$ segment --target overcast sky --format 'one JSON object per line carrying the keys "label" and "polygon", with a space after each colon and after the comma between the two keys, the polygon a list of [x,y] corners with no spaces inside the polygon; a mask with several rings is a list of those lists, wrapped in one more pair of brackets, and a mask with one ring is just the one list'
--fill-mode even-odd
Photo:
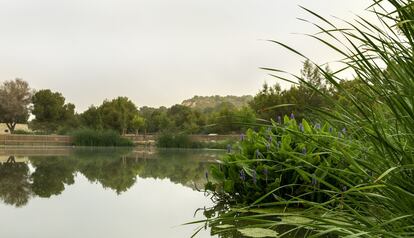
{"label": "overcast sky", "polygon": [[299,72],[301,61],[285,50],[264,40],[275,39],[296,47],[321,63],[334,59],[334,55],[308,38],[292,33],[314,33],[315,29],[295,18],[314,19],[297,5],[302,5],[326,16],[335,16],[350,20],[357,14],[362,14],[371,1],[363,0],[203,0],[0,0],[0,81],[13,79],[17,77],[25,79],[35,89],[49,88],[60,92],[82,112],[91,104],[99,105],[104,99],[119,96],[128,96],[139,106],[169,106],[196,95],[236,95],[255,94],[264,82],[275,83],[260,67],[277,67],[293,72]]}

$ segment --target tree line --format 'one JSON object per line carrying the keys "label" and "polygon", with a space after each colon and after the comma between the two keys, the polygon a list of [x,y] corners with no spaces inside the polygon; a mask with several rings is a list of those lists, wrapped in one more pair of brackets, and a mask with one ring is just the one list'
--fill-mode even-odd
{"label": "tree line", "polygon": [[[268,123],[272,120],[276,121],[284,115],[293,115],[297,118],[311,118],[314,111],[319,108],[330,108],[332,100],[339,101],[345,106],[351,106],[351,103],[346,101],[341,92],[335,91],[327,81],[319,68],[306,60],[301,71],[301,76],[304,81],[297,84],[293,84],[290,88],[282,90],[281,86],[277,83],[272,86],[265,83],[262,88],[246,106],[238,107],[230,102],[224,101],[213,106],[199,109],[180,104],[174,105],[168,108],[164,107],[155,108],[146,106],[139,107],[127,97],[120,97],[110,100],[104,100],[101,105],[97,106],[92,105],[82,113],[76,113],[74,104],[66,102],[65,96],[58,92],[54,92],[49,89],[44,89],[36,91],[30,88],[28,83],[20,79],[4,82],[0,87],[0,122],[6,123],[10,131],[14,131],[16,123],[28,123],[29,115],[33,115],[34,119],[29,122],[30,128],[34,131],[47,134],[55,133],[60,134],[66,134],[80,128],[87,128],[95,130],[112,130],[123,134],[128,133],[160,133],[165,132],[172,133],[203,134],[216,133],[220,134],[241,133],[247,128],[262,122]],[[363,88],[367,86],[362,84],[358,79],[339,82],[346,88],[363,98]],[[316,88],[324,94],[316,94],[312,88]]]}

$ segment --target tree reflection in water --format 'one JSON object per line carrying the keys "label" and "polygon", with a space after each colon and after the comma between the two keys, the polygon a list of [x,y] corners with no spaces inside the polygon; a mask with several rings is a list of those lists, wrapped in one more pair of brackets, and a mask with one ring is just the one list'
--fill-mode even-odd
{"label": "tree reflection in water", "polygon": [[23,206],[27,204],[32,194],[30,179],[29,167],[26,163],[16,162],[14,156],[10,156],[6,163],[0,163],[0,200],[7,204],[13,205],[17,207]]}
{"label": "tree reflection in water", "polygon": [[[18,207],[26,205],[32,196],[37,196],[46,198],[61,194],[67,186],[75,183],[75,178],[78,173],[83,175],[92,183],[99,183],[104,187],[112,190],[119,194],[125,192],[134,185],[138,177],[145,178],[168,179],[172,182],[193,188],[197,186],[202,188],[205,181],[204,174],[212,160],[221,153],[216,152],[176,151],[171,150],[152,153],[134,153],[130,150],[94,150],[86,149],[72,151],[69,156],[29,156],[28,163],[16,163],[14,157],[10,157],[6,163],[0,164],[0,198],[4,203]],[[30,174],[29,165],[34,169]]]}

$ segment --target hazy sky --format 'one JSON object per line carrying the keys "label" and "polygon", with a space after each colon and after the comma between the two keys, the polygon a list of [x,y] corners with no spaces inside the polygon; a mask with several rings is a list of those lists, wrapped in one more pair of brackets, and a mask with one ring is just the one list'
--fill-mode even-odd
{"label": "hazy sky", "polygon": [[234,95],[255,94],[265,81],[271,83],[276,82],[257,67],[278,67],[295,73],[300,70],[300,60],[282,48],[263,40],[275,39],[294,46],[320,62],[325,62],[333,59],[333,55],[314,41],[295,33],[314,33],[315,29],[295,18],[314,19],[297,5],[302,5],[328,17],[333,15],[345,19],[353,19],[355,14],[361,14],[371,1],[364,0],[205,0],[0,0],[0,81],[21,77],[36,89],[48,88],[62,93],[68,101],[75,104],[78,111],[82,111],[92,104],[98,105],[106,98],[110,99],[119,96],[128,96],[139,106],[147,105],[154,106],[164,105],[169,106],[196,95]]}

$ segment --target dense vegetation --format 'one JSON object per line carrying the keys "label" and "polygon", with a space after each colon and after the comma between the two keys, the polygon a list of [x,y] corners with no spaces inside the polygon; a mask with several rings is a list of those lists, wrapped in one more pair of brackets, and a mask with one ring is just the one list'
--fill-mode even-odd
{"label": "dense vegetation", "polygon": [[[226,156],[220,165],[213,167],[207,189],[212,190],[215,198],[229,205],[210,210],[208,225],[214,227],[214,231],[228,238],[233,234],[249,234],[254,236],[289,237],[296,232],[305,230],[304,237],[319,237],[326,234],[335,237],[412,237],[414,233],[414,159],[414,100],[414,63],[413,59],[414,39],[414,6],[412,1],[398,0],[384,1],[375,1],[369,9],[381,22],[380,28],[362,17],[345,27],[337,28],[333,23],[311,11],[306,11],[323,21],[321,25],[315,24],[322,33],[311,36],[342,55],[343,70],[350,70],[358,79],[344,83],[338,75],[314,64],[328,84],[327,90],[323,87],[318,87],[301,77],[296,77],[300,82],[295,90],[305,89],[324,100],[325,107],[313,108],[314,114],[305,114],[300,117],[310,117],[313,123],[302,122],[299,126],[292,118],[284,122],[272,121],[257,133],[250,131],[238,150]],[[290,80],[277,69],[269,69],[279,78]],[[305,58],[305,56],[284,44],[274,41],[278,44]],[[290,90],[279,93],[272,94],[287,94]]]}
{"label": "dense vegetation", "polygon": [[129,146],[133,146],[133,142],[126,138],[121,137],[116,131],[108,130],[101,130],[99,131],[91,129],[80,129],[76,130],[71,134],[73,138],[73,145],[80,146],[102,146],[106,147],[111,146],[118,147]]}
{"label": "dense vegetation", "polygon": [[[343,103],[349,103],[339,91],[334,89],[331,84],[324,79],[322,71],[309,61],[305,61],[299,77],[304,81],[283,91],[278,84],[271,86],[265,84],[255,97],[247,96],[238,97],[234,96],[219,97],[221,96],[201,97],[197,96],[168,108],[164,107],[154,108],[144,106],[139,108],[128,97],[120,97],[110,100],[105,100],[100,106],[91,106],[85,111],[81,113],[76,113],[74,105],[67,102],[61,93],[45,89],[33,93],[28,87],[27,83],[21,80],[11,81],[7,84],[26,83],[26,101],[16,102],[13,108],[25,108],[20,114],[16,122],[23,123],[27,121],[29,111],[35,117],[30,123],[30,128],[37,133],[46,134],[56,133],[61,134],[69,134],[75,130],[82,128],[89,128],[97,131],[106,130],[113,130],[121,134],[128,133],[170,133],[203,134],[216,133],[221,134],[242,133],[259,121],[275,119],[279,116],[294,113],[297,118],[314,118],[309,109],[314,108],[332,107],[332,103],[321,95],[312,92],[308,85],[320,90],[332,100]],[[356,93],[361,89],[359,80],[340,82],[344,86]],[[34,104],[31,109],[27,104],[30,100]],[[276,106],[281,104],[288,105],[284,107]],[[12,107],[9,112],[14,114]]]}

